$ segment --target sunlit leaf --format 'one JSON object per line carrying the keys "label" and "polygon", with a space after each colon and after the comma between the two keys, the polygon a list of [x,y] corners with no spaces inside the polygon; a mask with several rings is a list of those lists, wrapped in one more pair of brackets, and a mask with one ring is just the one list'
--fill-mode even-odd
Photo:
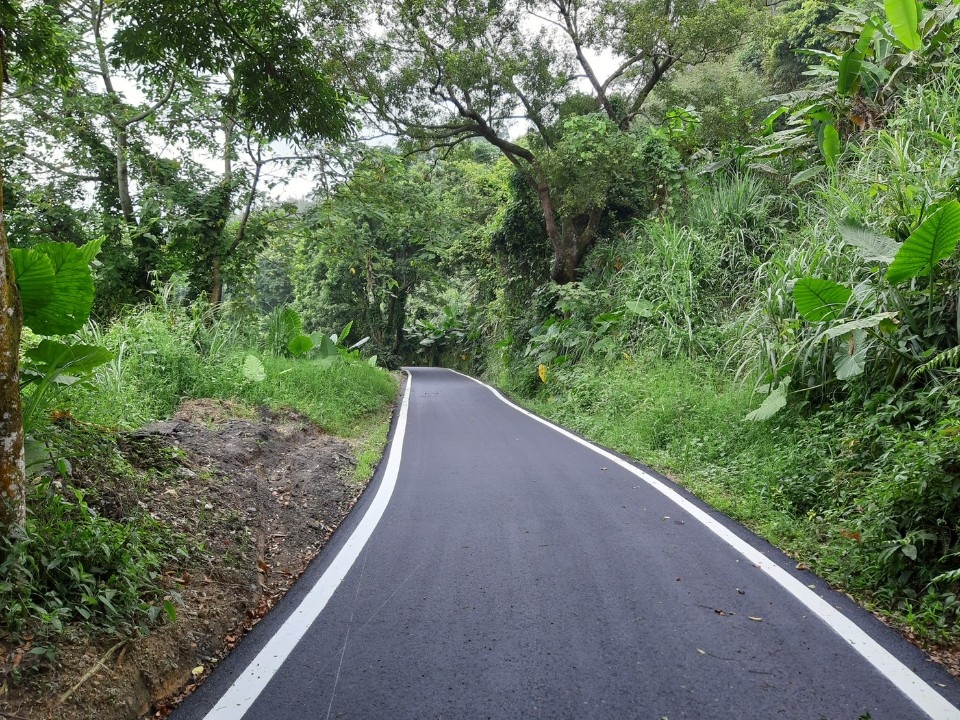
{"label": "sunlit leaf", "polygon": [[837,319],[841,316],[852,294],[850,289],[833,281],[819,278],[802,278],[796,282],[793,293],[798,312],[805,319],[811,322],[823,322]]}
{"label": "sunlit leaf", "polygon": [[[81,249],[69,243],[53,242],[35,245],[31,250],[45,255],[54,271],[54,284],[49,290],[49,300],[44,303],[32,298],[30,308],[24,304],[24,324],[39,335],[62,335],[72,333],[82,328],[89,316],[94,300],[93,280],[88,258],[96,254],[89,251],[90,244]],[[39,285],[28,292],[39,290]]]}
{"label": "sunlit leaf", "polygon": [[919,19],[918,4],[915,0],[883,0],[887,18],[891,25],[898,40],[909,50],[916,51],[922,47],[922,40],[918,31]]}
{"label": "sunlit leaf", "polygon": [[242,367],[242,373],[245,378],[252,382],[262,382],[266,377],[265,369],[260,359],[253,355],[247,355],[244,360]]}
{"label": "sunlit leaf", "polygon": [[11,254],[15,270],[16,284],[19,289],[24,315],[28,317],[35,317],[39,311],[50,303],[56,281],[56,274],[50,258],[44,253],[35,249],[11,248]]}
{"label": "sunlit leaf", "polygon": [[887,280],[893,283],[903,282],[916,277],[929,275],[938,263],[952,255],[960,239],[960,202],[953,200],[943,205],[927,218],[907,239],[900,248],[886,273]]}

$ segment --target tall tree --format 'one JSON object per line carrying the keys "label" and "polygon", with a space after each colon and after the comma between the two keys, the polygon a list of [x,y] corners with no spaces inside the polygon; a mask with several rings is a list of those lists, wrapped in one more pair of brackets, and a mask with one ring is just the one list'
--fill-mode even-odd
{"label": "tall tree", "polygon": [[426,163],[406,160],[389,151],[367,150],[352,172],[350,178],[335,189],[331,196],[312,210],[315,232],[301,247],[301,270],[294,279],[298,303],[308,324],[337,329],[352,320],[356,331],[371,337],[371,346],[384,363],[395,364],[403,352],[407,302],[420,287],[437,279],[441,258],[460,228],[457,209],[450,207],[451,196]]}
{"label": "tall tree", "polygon": [[[385,31],[350,57],[379,118],[426,147],[453,146],[472,136],[482,138],[500,150],[520,172],[539,199],[553,253],[551,276],[558,284],[574,281],[579,263],[595,239],[604,204],[563,208],[558,195],[575,196],[583,189],[568,168],[558,176],[550,170],[548,158],[564,133],[559,121],[572,102],[606,118],[605,136],[628,132],[654,88],[673,68],[718,59],[735,50],[754,18],[752,3],[741,0],[673,0],[506,0],[479,2],[460,0],[401,0],[378,3],[378,18]],[[613,70],[601,74],[597,57],[614,57]],[[593,149],[585,145],[582,160],[588,162]],[[515,139],[520,129],[527,132],[526,139]],[[585,90],[590,102],[581,102]]]}

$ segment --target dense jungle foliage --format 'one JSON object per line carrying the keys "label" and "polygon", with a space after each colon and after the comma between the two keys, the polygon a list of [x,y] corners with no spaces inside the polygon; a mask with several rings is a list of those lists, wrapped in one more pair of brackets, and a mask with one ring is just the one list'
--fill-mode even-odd
{"label": "dense jungle foliage", "polygon": [[[62,412],[98,425],[127,428],[168,414],[184,397],[229,396],[255,403],[302,402],[302,382],[319,387],[310,415],[343,432],[393,391],[381,368],[431,364],[458,368],[495,382],[536,411],[658,468],[770,539],[859,600],[931,641],[956,643],[960,560],[960,183],[960,0],[857,0],[841,6],[825,1],[671,3],[589,1],[454,3],[431,0],[336,4],[230,3],[180,40],[150,29],[179,3],[155,0],[116,4],[88,0],[17,5],[4,17],[3,208],[25,323],[20,364],[29,463],[25,536],[6,540],[0,566],[0,603],[17,603],[7,629],[16,633],[30,618],[139,617],[157,556],[177,545],[142,518],[140,555],[130,571],[104,570],[100,586],[124,589],[68,599],[65,581],[39,567],[68,515],[96,503],[97,488],[60,492],[71,472],[63,457]],[[313,182],[306,197],[290,199],[282,180],[297,173]],[[73,310],[75,323],[52,324],[51,293]],[[381,32],[370,34],[364,22],[375,14]]]}

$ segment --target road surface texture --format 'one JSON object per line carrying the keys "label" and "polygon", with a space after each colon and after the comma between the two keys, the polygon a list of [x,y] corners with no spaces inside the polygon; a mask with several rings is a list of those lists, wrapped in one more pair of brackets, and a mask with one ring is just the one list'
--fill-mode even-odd
{"label": "road surface texture", "polygon": [[907,642],[767,544],[656,474],[594,447],[513,407],[489,388],[450,370],[413,368],[382,468],[354,511],[295,588],[173,716],[175,720],[311,720],[330,718],[597,718],[758,720],[957,719],[959,684]]}

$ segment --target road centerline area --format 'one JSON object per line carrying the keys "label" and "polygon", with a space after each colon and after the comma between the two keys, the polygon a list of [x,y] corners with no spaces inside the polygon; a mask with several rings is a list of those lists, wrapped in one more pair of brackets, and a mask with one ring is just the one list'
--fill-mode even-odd
{"label": "road centerline area", "polygon": [[959,718],[960,685],[915,648],[837,592],[814,593],[784,568],[787,560],[773,548],[700,507],[667,481],[518,407],[487,385],[445,369],[411,369],[384,477],[341,553],[352,543],[379,500],[391,465],[396,474],[391,492],[360,547],[364,562],[341,568],[339,553],[328,567],[343,574],[313,618],[294,609],[280,626],[297,630],[277,647],[266,618],[174,716],[178,720],[309,720],[317,718],[696,718],[700,720],[789,718],[898,720]]}

